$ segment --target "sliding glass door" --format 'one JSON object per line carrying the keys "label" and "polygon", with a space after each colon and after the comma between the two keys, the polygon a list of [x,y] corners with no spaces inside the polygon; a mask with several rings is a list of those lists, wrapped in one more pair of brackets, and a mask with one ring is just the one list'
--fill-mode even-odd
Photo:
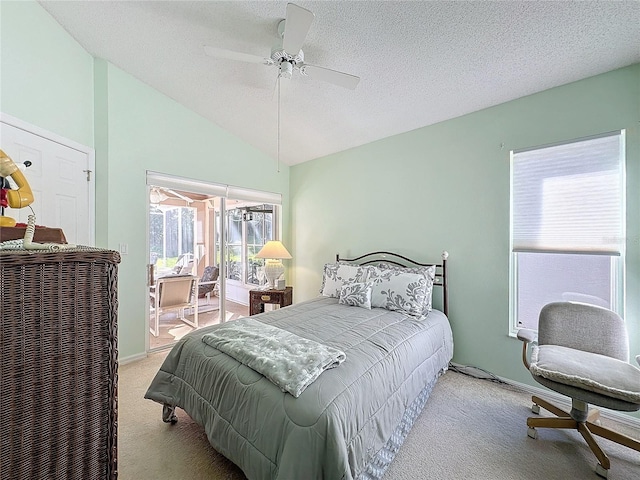
{"label": "sliding glass door", "polygon": [[[148,273],[149,335],[148,349],[153,350],[171,345],[195,328],[248,316],[248,291],[263,284],[263,260],[255,257],[266,241],[279,238],[279,195],[200,181],[153,172],[147,172],[147,187],[149,195],[148,235],[149,253]],[[175,275],[192,275],[197,278],[197,327],[195,323],[193,308],[164,313],[156,288],[157,279]],[[157,310],[159,318],[155,318]]]}

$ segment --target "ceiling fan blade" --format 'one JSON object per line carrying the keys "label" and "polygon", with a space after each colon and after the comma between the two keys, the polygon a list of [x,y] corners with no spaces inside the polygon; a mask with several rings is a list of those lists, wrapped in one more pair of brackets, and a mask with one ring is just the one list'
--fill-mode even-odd
{"label": "ceiling fan blade", "polygon": [[314,14],[308,10],[288,2],[286,10],[286,16],[283,40],[283,48],[288,54],[296,55],[302,48],[303,44],[314,18]]}
{"label": "ceiling fan blade", "polygon": [[163,190],[171,194],[176,197],[185,201],[188,203],[193,203],[194,200],[173,190],[167,188],[163,188]]}
{"label": "ceiling fan blade", "polygon": [[274,63],[270,58],[246,53],[233,51],[205,45],[204,48],[206,54],[211,57],[234,60],[252,63],[270,65]]}
{"label": "ceiling fan blade", "polygon": [[356,76],[333,70],[327,68],[304,64],[300,69],[301,74],[308,76],[312,78],[321,80],[353,90],[355,89],[361,79]]}

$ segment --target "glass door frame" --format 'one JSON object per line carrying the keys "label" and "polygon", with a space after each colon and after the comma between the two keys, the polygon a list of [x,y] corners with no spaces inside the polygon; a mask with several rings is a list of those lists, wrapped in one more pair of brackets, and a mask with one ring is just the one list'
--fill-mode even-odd
{"label": "glass door frame", "polygon": [[[245,201],[249,203],[264,204],[271,204],[274,208],[274,214],[272,228],[272,236],[274,240],[279,240],[281,236],[281,209],[282,199],[280,194],[215,183],[151,171],[147,171],[146,179],[147,201],[146,229],[147,237],[146,258],[150,261],[150,210],[151,204],[150,197],[151,187],[156,186],[211,196],[210,201],[217,197],[220,203],[219,211],[221,220],[216,233],[215,208],[210,219],[208,228],[213,230],[212,240],[213,244],[212,252],[214,262],[219,251],[220,257],[218,290],[219,299],[218,322],[226,321],[227,290],[226,279],[227,272],[226,255],[226,239],[228,234],[225,219],[229,199]],[[146,325],[146,351],[149,352],[171,347],[175,342],[160,347],[150,348],[150,337],[149,324],[147,320]],[[150,305],[149,295],[146,295],[146,318],[149,319]],[[152,276],[148,275],[147,284],[149,285]],[[220,240],[216,247],[216,234]]]}

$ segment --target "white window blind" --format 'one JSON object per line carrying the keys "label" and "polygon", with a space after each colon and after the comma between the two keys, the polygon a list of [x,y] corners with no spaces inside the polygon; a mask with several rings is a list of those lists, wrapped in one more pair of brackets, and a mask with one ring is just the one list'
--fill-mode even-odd
{"label": "white window blind", "polygon": [[624,198],[623,132],[614,133],[555,146],[512,152],[512,248],[514,252],[588,253],[619,255],[624,247],[624,224],[623,213]]}

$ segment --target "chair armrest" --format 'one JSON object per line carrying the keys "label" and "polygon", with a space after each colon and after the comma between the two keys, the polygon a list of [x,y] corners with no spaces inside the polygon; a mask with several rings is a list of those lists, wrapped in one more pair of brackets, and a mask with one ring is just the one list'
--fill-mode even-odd
{"label": "chair armrest", "polygon": [[527,356],[527,350],[528,344],[537,341],[537,333],[533,330],[524,328],[517,331],[517,338],[522,341],[523,341],[522,358],[523,363],[528,370],[530,366]]}
{"label": "chair armrest", "polygon": [[523,329],[519,329],[517,332],[517,338],[522,341],[526,343],[530,343],[535,341],[537,337],[537,333],[533,330],[524,328]]}

